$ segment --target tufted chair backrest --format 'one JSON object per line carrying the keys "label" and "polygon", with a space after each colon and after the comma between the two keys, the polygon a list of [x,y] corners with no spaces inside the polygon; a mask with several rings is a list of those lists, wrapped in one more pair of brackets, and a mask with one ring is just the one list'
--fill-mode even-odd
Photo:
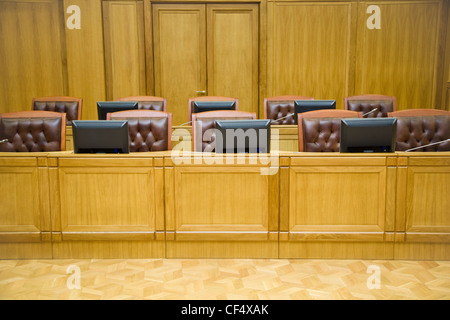
{"label": "tufted chair backrest", "polygon": [[311,97],[297,96],[290,96],[279,96],[267,98],[264,99],[264,115],[265,119],[269,119],[274,120],[284,118],[280,120],[272,121],[272,125],[291,125],[295,124],[294,114],[293,116],[295,106],[294,105],[294,100],[315,100]]}
{"label": "tufted chair backrest", "polygon": [[66,114],[64,113],[45,111],[24,111],[18,112],[0,114],[0,140],[8,139],[7,143],[0,143],[0,152],[40,152],[61,151],[65,151],[65,140]]}
{"label": "tufted chair backrest", "polygon": [[129,96],[131,97],[127,97],[119,98],[118,101],[134,101],[138,102],[138,109],[141,110],[148,110],[161,111],[166,112],[166,99],[161,97],[149,96]]}
{"label": "tufted chair backrest", "polygon": [[299,149],[300,152],[340,152],[340,138],[341,118],[357,118],[362,116],[360,112],[345,110],[331,110],[320,110],[307,112],[298,114]]}
{"label": "tufted chair backrest", "polygon": [[[397,117],[397,127],[396,150],[399,151],[403,151],[419,147],[448,139],[450,139],[450,111],[431,109],[413,109],[409,110],[405,110],[389,113],[389,117]],[[436,151],[450,151],[450,142],[446,142],[444,143],[438,144],[415,150],[419,152]]]}
{"label": "tufted chair backrest", "polygon": [[215,120],[256,120],[256,114],[254,113],[239,111],[208,111],[192,115],[192,150],[197,152],[201,152],[205,151],[205,149],[209,152],[215,152],[215,133],[212,133],[210,139],[205,139],[205,132],[210,129],[215,129]]}
{"label": "tufted chair backrest", "polygon": [[46,97],[34,98],[32,101],[32,110],[39,111],[48,111],[55,112],[66,113],[66,125],[71,126],[73,120],[81,120],[82,106],[82,99],[78,98],[63,96],[55,96],[53,97]]}
{"label": "tufted chair backrest", "polygon": [[[358,96],[346,97],[344,102],[344,106],[345,110],[348,110],[360,112],[364,115],[364,114],[368,114],[363,118],[368,118],[387,117],[389,112],[393,112],[396,111],[396,97],[392,96],[378,95],[360,95]],[[376,111],[370,112],[375,109]]]}
{"label": "tufted chair backrest", "polygon": [[130,110],[126,111],[122,111],[107,114],[107,120],[128,120],[128,124],[130,141],[130,152],[138,152],[161,151],[171,150],[172,114],[160,111],[146,110]]}

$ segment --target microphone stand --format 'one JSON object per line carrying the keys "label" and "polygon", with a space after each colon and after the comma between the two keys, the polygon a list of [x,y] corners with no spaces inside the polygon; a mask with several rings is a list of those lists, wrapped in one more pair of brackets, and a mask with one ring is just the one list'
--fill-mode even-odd
{"label": "microphone stand", "polygon": [[450,142],[450,138],[442,141],[441,141],[433,143],[432,143],[425,145],[409,149],[404,151],[404,152],[408,152],[419,149],[429,147],[427,146],[431,146],[444,143],[445,142]]}

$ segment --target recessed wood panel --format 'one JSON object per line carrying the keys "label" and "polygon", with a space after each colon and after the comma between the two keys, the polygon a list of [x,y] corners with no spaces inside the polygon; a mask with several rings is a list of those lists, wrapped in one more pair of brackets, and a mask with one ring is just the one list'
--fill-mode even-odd
{"label": "recessed wood panel", "polygon": [[0,82],[0,113],[30,110],[33,97],[64,95],[66,83],[63,62],[65,58],[61,36],[62,30],[61,9],[57,0],[35,1],[0,1],[0,67],[2,80]]}
{"label": "recessed wood panel", "polygon": [[291,95],[299,95],[310,96],[316,99],[336,99],[338,108],[343,108],[343,101],[351,86],[350,70],[351,66],[352,39],[352,4],[347,2],[319,3],[309,3],[277,2],[269,7],[268,64],[268,96]]}
{"label": "recessed wood panel", "polygon": [[[408,171],[407,200],[406,232],[419,232],[450,233],[450,201],[449,197],[450,191],[450,167],[410,167]],[[439,186],[438,188],[432,186]]]}
{"label": "recessed wood panel", "polygon": [[201,168],[177,168],[175,174],[175,211],[176,231],[190,231],[194,232],[213,231],[243,232],[247,231],[268,231],[269,184],[267,176],[262,176],[259,168]]}
{"label": "recessed wood panel", "polygon": [[381,29],[367,29],[366,22],[370,15],[366,13],[367,5],[360,5],[358,23],[357,63],[356,70],[355,94],[385,94],[397,97],[397,109],[428,108],[434,108],[436,104],[437,76],[438,69],[443,67],[438,65],[439,49],[439,36],[441,20],[441,1],[394,1],[390,2],[373,2],[369,4],[379,6],[381,14]]}
{"label": "recessed wood panel", "polygon": [[[149,168],[63,168],[59,170],[61,205],[61,222],[63,237],[65,232],[74,238],[75,233],[79,235],[77,239],[93,239],[92,234],[88,237],[87,233],[98,233],[98,237],[108,238],[106,232],[124,233],[128,234],[135,233],[135,238],[144,237],[155,231],[155,220],[154,177],[153,170]],[[120,239],[120,235],[116,235],[116,239]]]}
{"label": "recessed wood panel", "polygon": [[118,1],[105,1],[103,5],[104,33],[105,37],[105,55],[106,69],[107,91],[107,99],[112,100],[116,100],[121,97],[146,95],[145,70],[144,31],[143,21],[144,19],[142,2]]}
{"label": "recessed wood panel", "polygon": [[330,240],[337,239],[346,240],[350,234],[354,239],[357,234],[361,234],[361,238],[376,240],[381,240],[385,222],[386,172],[385,167],[352,167],[295,167],[291,170],[290,181],[290,193],[289,224],[291,233],[307,233],[302,238],[306,239],[326,238]]}
{"label": "recessed wood panel", "polygon": [[219,4],[208,4],[207,9],[207,41],[208,63],[208,95],[233,97],[239,99],[239,110],[258,113],[258,102],[259,52],[258,4],[243,5]]}
{"label": "recessed wood panel", "polygon": [[197,96],[196,92],[206,90],[206,22],[205,5],[176,4],[176,5],[157,4],[152,6],[153,18],[154,63],[155,69],[155,95],[167,98],[167,110],[173,114],[172,120],[174,125],[179,125],[188,121],[188,102],[189,98]]}
{"label": "recessed wood panel", "polygon": [[[68,95],[83,98],[82,119],[87,120],[98,120],[96,101],[104,101],[106,97],[103,32],[102,17],[102,8],[101,1],[85,0],[64,0],[64,8],[68,8],[71,5],[76,5],[80,8],[81,18],[81,22],[80,29],[69,30],[66,26],[65,33],[66,37],[68,84]],[[73,14],[65,12],[66,21]],[[67,147],[73,144],[66,144],[66,149]]]}

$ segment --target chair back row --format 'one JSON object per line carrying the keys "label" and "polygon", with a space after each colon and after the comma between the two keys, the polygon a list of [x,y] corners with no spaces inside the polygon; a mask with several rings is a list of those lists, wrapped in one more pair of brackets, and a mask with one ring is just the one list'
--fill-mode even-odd
{"label": "chair back row", "polygon": [[[388,112],[392,112],[396,111],[396,98],[392,96],[376,95],[359,95],[361,96],[345,97],[345,110],[361,112],[369,117],[386,117]],[[79,98],[64,96],[54,96],[36,98],[32,100],[32,110],[57,112],[66,113],[66,125],[70,126],[72,121],[81,119],[83,99]],[[273,124],[286,125],[295,124],[294,114],[294,100],[315,100],[312,97],[289,95],[266,98],[264,100],[264,118],[274,120]],[[167,102],[166,98],[151,96],[131,96],[119,98],[118,101],[137,101],[139,110],[167,111]],[[196,101],[235,101],[235,111],[239,110],[237,98],[218,96],[204,96],[189,99],[188,104],[188,121],[192,121],[193,105]]]}
{"label": "chair back row", "polygon": [[[411,109],[387,113],[389,117],[393,117],[397,118],[396,142],[396,151],[403,151],[427,145],[433,143],[443,141],[450,138],[450,111],[431,109]],[[299,152],[339,152],[340,148],[340,127],[342,118],[361,118],[364,113],[347,110],[319,110],[298,114],[298,125],[299,147]],[[424,148],[418,151],[450,151],[450,142],[446,142]]]}
{"label": "chair back row", "polygon": [[[24,111],[0,115],[0,140],[6,139],[9,141],[0,144],[0,152],[36,152],[65,150],[66,113],[43,111]],[[397,140],[396,151],[402,151],[445,140],[450,138],[450,111],[431,109],[412,109],[388,113],[388,117],[398,117],[397,128]],[[172,117],[171,113],[151,110],[131,110],[108,114],[108,120],[129,120],[130,152],[139,152],[171,150]],[[338,152],[340,147],[340,118],[361,118],[364,113],[355,111],[330,109],[302,113],[298,114],[299,152]],[[214,127],[214,120],[237,119],[257,119],[256,114],[242,111],[210,111],[192,115],[193,124],[192,129],[192,150],[201,152],[205,150],[214,151],[215,139],[214,134],[206,139],[204,137],[206,131]],[[448,142],[423,149],[427,151],[450,151],[450,143]]]}

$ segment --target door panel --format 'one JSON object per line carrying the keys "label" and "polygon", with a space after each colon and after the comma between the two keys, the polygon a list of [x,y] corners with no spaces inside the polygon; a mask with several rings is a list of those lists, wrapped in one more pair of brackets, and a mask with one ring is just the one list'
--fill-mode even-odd
{"label": "door panel", "polygon": [[188,121],[188,98],[196,96],[196,91],[206,90],[206,34],[205,28],[206,24],[205,5],[176,4],[172,5],[158,4],[153,6],[155,77],[155,95],[167,98],[167,111],[173,113],[173,125],[179,125]]}
{"label": "door panel", "polygon": [[221,4],[212,4],[207,6],[207,45],[208,67],[208,94],[216,96],[227,96],[239,99],[239,110],[258,113],[258,43],[258,4],[241,4],[237,5]]}

